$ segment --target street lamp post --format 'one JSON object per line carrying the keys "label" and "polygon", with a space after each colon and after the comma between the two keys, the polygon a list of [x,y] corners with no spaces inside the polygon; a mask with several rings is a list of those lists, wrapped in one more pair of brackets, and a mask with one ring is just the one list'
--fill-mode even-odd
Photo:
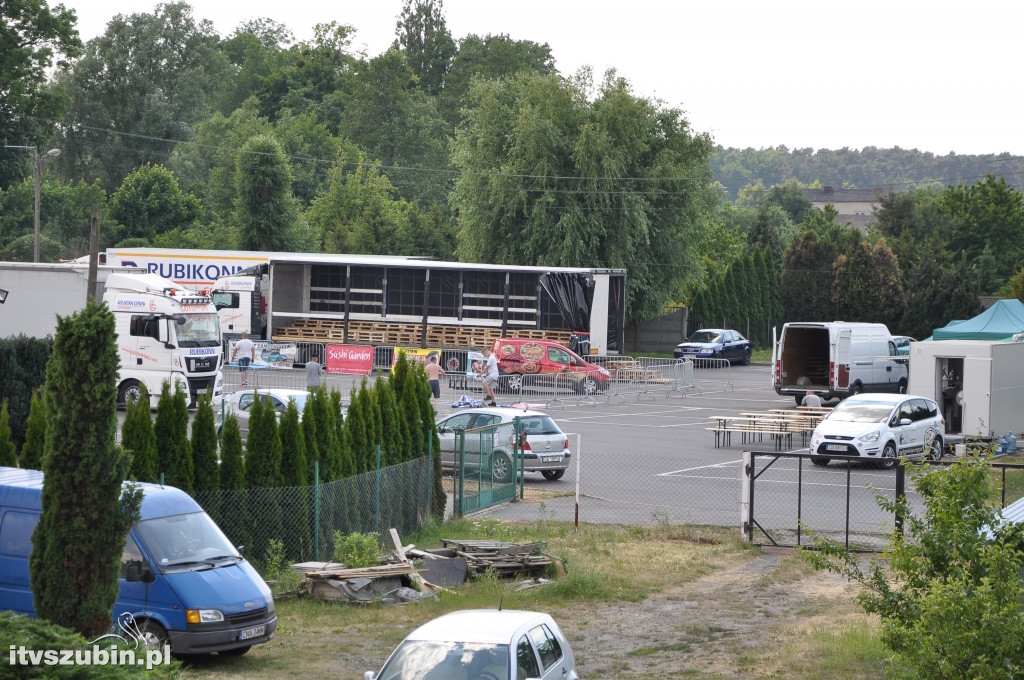
{"label": "street lamp post", "polygon": [[[34,157],[35,167],[34,200],[34,262],[38,263],[40,260],[40,201],[41,169],[42,157],[38,154],[38,150],[36,146],[27,146],[5,145],[4,148],[13,149],[32,150]],[[50,157],[55,157],[60,155],[60,149],[51,149],[44,155]]]}

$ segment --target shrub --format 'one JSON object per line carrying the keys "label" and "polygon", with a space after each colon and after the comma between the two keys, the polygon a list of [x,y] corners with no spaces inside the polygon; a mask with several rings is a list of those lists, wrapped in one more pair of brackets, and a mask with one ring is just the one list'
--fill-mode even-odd
{"label": "shrub", "polygon": [[335,532],[334,537],[335,550],[333,560],[342,563],[348,568],[362,568],[378,565],[380,558],[380,549],[378,536],[373,533],[361,533],[355,532],[345,535],[340,532]]}

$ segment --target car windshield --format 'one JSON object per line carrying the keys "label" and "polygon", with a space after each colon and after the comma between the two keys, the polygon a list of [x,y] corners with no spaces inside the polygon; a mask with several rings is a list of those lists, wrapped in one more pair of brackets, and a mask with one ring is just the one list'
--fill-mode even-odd
{"label": "car windshield", "polygon": [[184,323],[179,325],[175,324],[177,339],[180,347],[215,347],[221,344],[218,315],[209,313],[183,313],[176,315],[176,318],[184,318]]}
{"label": "car windshield", "polygon": [[721,334],[713,331],[698,331],[691,336],[688,341],[696,343],[713,343],[720,342],[721,338]]}
{"label": "car windshield", "polygon": [[827,419],[831,421],[866,423],[884,422],[893,410],[893,404],[884,402],[844,401],[834,408]]}
{"label": "car windshield", "polygon": [[509,652],[508,645],[488,643],[473,643],[442,641],[405,641],[396,651],[378,676],[378,680],[436,680],[464,677],[474,678],[483,677],[489,680],[509,680]]}
{"label": "car windshield", "polygon": [[162,571],[191,569],[198,565],[207,567],[218,566],[203,561],[233,557],[241,558],[232,544],[205,512],[191,513],[137,521],[136,531],[155,562]]}
{"label": "car windshield", "polygon": [[520,418],[521,426],[521,430],[525,430],[530,435],[554,435],[561,434],[560,430],[553,420],[546,414],[541,416],[529,416]]}

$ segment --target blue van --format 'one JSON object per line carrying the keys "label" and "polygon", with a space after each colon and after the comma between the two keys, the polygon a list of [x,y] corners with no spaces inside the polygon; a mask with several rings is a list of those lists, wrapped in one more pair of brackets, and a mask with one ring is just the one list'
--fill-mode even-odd
{"label": "blue van", "polygon": [[[223,655],[242,655],[254,645],[271,640],[277,627],[277,619],[270,589],[253,567],[245,560],[201,507],[183,491],[172,487],[139,483],[144,493],[140,517],[128,534],[121,562],[120,594],[112,612],[114,622],[132,620],[147,647],[161,648],[168,643],[175,654],[199,654],[217,652]],[[42,472],[0,467],[0,609],[34,616],[28,564],[33,530],[41,515]]]}

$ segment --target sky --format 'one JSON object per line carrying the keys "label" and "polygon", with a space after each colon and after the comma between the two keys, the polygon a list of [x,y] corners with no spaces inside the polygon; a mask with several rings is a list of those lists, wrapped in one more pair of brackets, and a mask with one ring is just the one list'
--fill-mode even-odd
{"label": "sky", "polygon": [[[663,101],[666,106],[682,109],[693,130],[709,133],[722,147],[860,149],[867,147],[916,149],[938,154],[1024,153],[1024,126],[1022,122],[1024,63],[1024,3],[1019,0],[863,0],[856,2],[769,0],[444,0],[446,25],[456,40],[468,34],[499,34],[549,45],[560,74],[571,75],[584,66],[591,67],[598,82],[608,68],[630,81],[635,95]],[[354,43],[372,57],[386,50],[395,37],[395,26],[403,0],[340,0],[301,2],[258,0],[207,0],[192,3],[196,17],[210,20],[225,38],[243,21],[266,16],[287,26],[300,41],[311,37],[315,24],[336,21],[356,28]],[[62,0],[77,11],[83,42],[102,34],[113,15],[154,12],[156,3],[145,0]]]}

